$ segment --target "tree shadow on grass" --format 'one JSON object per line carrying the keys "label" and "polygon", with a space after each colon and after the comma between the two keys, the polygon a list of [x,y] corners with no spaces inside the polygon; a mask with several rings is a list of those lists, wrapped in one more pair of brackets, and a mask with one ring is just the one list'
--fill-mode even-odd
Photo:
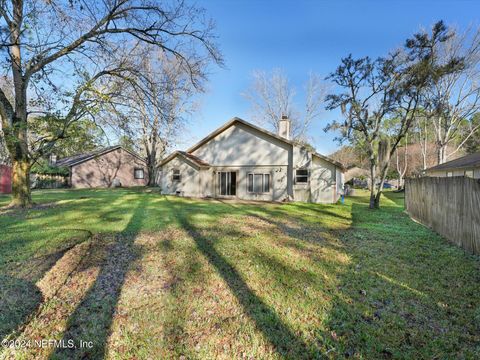
{"label": "tree shadow on grass", "polygon": [[[114,314],[125,279],[130,265],[139,255],[134,245],[135,239],[141,228],[144,211],[143,206],[139,205],[134,211],[127,226],[123,232],[115,235],[113,241],[106,245],[106,256],[101,265],[100,271],[93,284],[69,318],[63,337],[63,343],[68,344],[72,339],[76,347],[72,348],[67,347],[59,348],[51,355],[51,359],[80,359],[91,358],[100,359],[105,357],[108,339],[110,335]],[[92,346],[79,347],[80,341],[91,344]],[[140,205],[145,201],[139,201]]]}
{"label": "tree shadow on grass", "polygon": [[420,359],[443,358],[475,358],[478,353],[478,329],[472,320],[475,316],[475,303],[480,303],[477,265],[473,258],[467,256],[428,230],[410,220],[401,210],[401,201],[395,206],[385,206],[378,210],[369,210],[367,204],[352,203],[352,227],[343,234],[342,241],[351,260],[349,267],[339,276],[339,286],[326,322],[328,329],[336,334],[333,357],[371,358],[415,358]]}
{"label": "tree shadow on grass", "polygon": [[38,307],[43,300],[42,294],[39,288],[33,283],[29,281],[8,276],[0,275],[0,340],[24,323],[28,318]]}
{"label": "tree shadow on grass", "polygon": [[206,236],[190,222],[187,215],[180,211],[175,204],[171,204],[171,208],[175,212],[177,221],[195,242],[198,248],[226,283],[243,308],[245,312],[253,321],[256,327],[265,337],[280,355],[289,358],[320,358],[322,355],[318,349],[306,343],[300,338],[294,334],[290,328],[286,325],[273,309],[252,291],[239,272],[215,248],[215,236]]}

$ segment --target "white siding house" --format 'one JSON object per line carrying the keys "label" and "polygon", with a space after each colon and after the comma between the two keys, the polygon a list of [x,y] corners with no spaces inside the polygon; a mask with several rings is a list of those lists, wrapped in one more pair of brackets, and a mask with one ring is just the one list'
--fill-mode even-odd
{"label": "white siding house", "polygon": [[196,197],[234,198],[249,200],[280,201],[297,201],[327,203],[336,202],[343,187],[343,177],[344,167],[339,163],[324,156],[306,149],[289,140],[290,120],[282,119],[280,123],[280,132],[283,136],[274,134],[238,118],[234,118],[186,151],[176,151],[161,162],[161,179],[160,184],[162,193]]}

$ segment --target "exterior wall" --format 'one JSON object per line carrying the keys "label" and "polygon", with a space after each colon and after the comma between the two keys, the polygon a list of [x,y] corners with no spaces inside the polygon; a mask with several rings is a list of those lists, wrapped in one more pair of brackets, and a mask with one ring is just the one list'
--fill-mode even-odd
{"label": "exterior wall", "polygon": [[10,194],[12,191],[11,183],[12,179],[12,169],[10,166],[6,165],[0,165],[0,193],[5,194]]}
{"label": "exterior wall", "polygon": [[[303,148],[295,146],[293,150],[293,154],[292,175],[293,200],[303,202],[311,202],[311,193],[310,189],[312,181],[312,154],[307,151]],[[309,183],[303,184],[295,184],[295,179],[296,169],[309,169]]]}
{"label": "exterior wall", "polygon": [[[162,167],[161,190],[163,194],[177,194],[182,196],[195,197],[201,197],[205,195],[200,189],[200,171],[184,160],[180,157],[177,156]],[[173,181],[173,169],[179,169],[181,177],[179,181]],[[204,185],[208,188],[208,184]]]}
{"label": "exterior wall", "polygon": [[[148,182],[148,174],[146,164],[141,160],[122,149],[116,149],[107,153],[77,165],[71,167],[70,183],[73,188],[83,188],[106,187],[110,187],[114,185],[114,180],[117,179],[123,187],[138,186],[145,186]],[[142,168],[144,171],[144,179],[134,179],[134,168]]]}
{"label": "exterior wall", "polygon": [[292,146],[272,137],[241,124],[235,124],[199,148],[192,152],[192,154],[214,166],[240,166],[287,165]]}
{"label": "exterior wall", "polygon": [[[292,185],[292,165],[293,154],[292,146],[288,144],[242,124],[235,124],[191,153],[212,165],[212,169],[207,171],[203,170],[202,182],[208,185],[201,190],[202,196],[209,196],[218,197],[217,171],[237,171],[237,198],[251,200],[280,201],[293,194]],[[264,194],[247,193],[247,179],[248,173],[268,173],[271,177],[271,192]]]}
{"label": "exterior wall", "polygon": [[339,196],[337,186],[341,187],[343,184],[342,180],[343,174],[335,165],[315,156],[314,156],[311,170],[310,185],[310,201],[317,203],[333,203],[337,201]]}
{"label": "exterior wall", "polygon": [[[288,178],[287,176],[288,166],[250,166],[246,167],[216,167],[214,171],[211,172],[212,196],[215,197],[222,197],[219,193],[218,176],[218,172],[224,171],[227,172],[236,172],[237,178],[236,196],[225,196],[225,198],[235,198],[247,200],[274,201],[282,201],[288,197],[287,188]],[[265,174],[270,174],[270,191],[267,193],[249,193],[247,187],[248,174],[250,173]]]}
{"label": "exterior wall", "polygon": [[[219,193],[218,172],[237,172],[236,195],[225,197],[249,200],[278,201],[289,199],[296,201],[327,203],[336,202],[339,195],[336,186],[343,186],[343,173],[334,164],[314,156],[304,148],[293,146],[242,124],[235,124],[191,153],[211,165],[210,169],[199,169],[179,155],[167,163],[162,168],[162,177],[161,181],[162,193],[169,194],[179,194],[184,196],[213,197],[222,197]],[[269,192],[259,194],[247,192],[248,173],[257,173],[270,174],[271,184]],[[308,169],[310,173],[310,184],[294,184],[295,169]],[[180,169],[181,181],[177,183],[172,183],[173,169]]]}
{"label": "exterior wall", "polygon": [[464,176],[466,170],[473,170],[473,177],[476,179],[480,179],[480,167],[476,167],[478,168],[472,168],[449,170],[434,170],[428,171],[427,169],[426,175],[430,177],[447,177],[447,172],[452,172],[454,177],[455,176]]}

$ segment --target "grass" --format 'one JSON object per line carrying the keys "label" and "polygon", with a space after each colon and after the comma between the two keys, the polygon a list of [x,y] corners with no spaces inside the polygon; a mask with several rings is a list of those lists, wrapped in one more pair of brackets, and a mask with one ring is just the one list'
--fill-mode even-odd
{"label": "grass", "polygon": [[[0,337],[13,340],[64,340],[64,347],[30,345],[21,349],[4,348],[0,357],[26,359],[34,357],[58,359],[85,358],[139,359],[148,358],[346,358],[365,359],[382,358],[411,359],[480,358],[480,260],[465,253],[426,228],[411,221],[403,211],[403,200],[399,194],[389,193],[384,197],[381,210],[367,210],[368,197],[363,193],[347,199],[345,205],[285,204],[247,204],[168,197],[140,189],[125,190],[52,190],[33,193],[39,208],[26,211],[4,211],[0,215]],[[80,347],[80,341],[91,342],[92,347]],[[0,197],[0,206],[8,203],[8,197]],[[77,348],[68,348],[71,340]]]}

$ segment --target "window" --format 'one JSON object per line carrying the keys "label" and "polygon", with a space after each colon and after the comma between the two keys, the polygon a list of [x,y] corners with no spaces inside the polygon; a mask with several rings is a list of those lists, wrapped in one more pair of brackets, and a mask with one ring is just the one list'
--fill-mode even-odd
{"label": "window", "polygon": [[179,169],[175,169],[173,170],[172,181],[177,182],[179,182],[181,179],[180,171]]}
{"label": "window", "polygon": [[223,196],[235,196],[236,194],[236,172],[218,172],[218,174],[219,194]]}
{"label": "window", "polygon": [[270,190],[270,174],[266,174],[250,173],[248,176],[247,187],[247,191],[251,193],[268,193]]}
{"label": "window", "polygon": [[141,168],[135,168],[134,171],[134,178],[137,179],[144,179],[144,170]]}
{"label": "window", "polygon": [[447,172],[446,176],[447,174],[447,177],[453,177],[453,172],[449,172],[451,171]]}
{"label": "window", "polygon": [[468,177],[473,178],[473,170],[465,170],[465,177]]}
{"label": "window", "polygon": [[308,170],[306,169],[298,169],[296,170],[295,183],[308,183],[308,176],[309,178]]}

